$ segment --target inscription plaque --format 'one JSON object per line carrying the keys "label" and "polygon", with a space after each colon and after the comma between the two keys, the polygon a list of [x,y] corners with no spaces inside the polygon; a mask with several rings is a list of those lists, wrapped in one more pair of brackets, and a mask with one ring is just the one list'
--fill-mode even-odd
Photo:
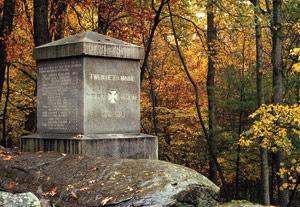
{"label": "inscription plaque", "polygon": [[82,118],[83,114],[82,110],[83,104],[83,89],[82,80],[83,76],[82,65],[82,58],[68,58],[63,60],[59,59],[55,60],[42,61],[38,63],[39,76],[38,77],[38,131],[42,132],[69,133],[82,133]]}
{"label": "inscription plaque", "polygon": [[85,98],[84,96],[85,104],[85,132],[90,133],[139,133],[140,129],[139,122],[140,118],[139,95],[139,62],[131,60],[105,59],[101,59],[93,57],[85,57]]}

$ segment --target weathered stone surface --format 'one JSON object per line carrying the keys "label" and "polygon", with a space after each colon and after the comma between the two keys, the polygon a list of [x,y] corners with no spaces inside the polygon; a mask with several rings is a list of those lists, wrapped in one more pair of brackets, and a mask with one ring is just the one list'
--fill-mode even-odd
{"label": "weathered stone surface", "polygon": [[61,59],[38,61],[39,72],[38,79],[38,98],[37,129],[39,133],[62,133],[87,134],[110,133],[131,133],[140,134],[140,81],[139,62],[132,60],[100,58],[83,56]]}
{"label": "weathered stone surface", "polygon": [[[219,203],[218,207],[264,207],[264,205],[256,204],[250,202],[245,200],[234,200],[228,203],[220,204]],[[267,207],[271,207],[273,206],[269,206]]]}
{"label": "weathered stone surface", "polygon": [[84,100],[83,97],[84,92],[83,57],[79,57],[75,58],[71,58],[56,60],[45,60],[38,63],[38,79],[37,94],[38,98],[37,111],[37,129],[39,133],[83,133]]}
{"label": "weathered stone surface", "polygon": [[[0,160],[0,187],[5,189],[8,185],[6,184],[13,182],[17,184],[8,190],[23,192],[31,191],[41,198],[45,195],[55,205],[68,207],[95,206],[158,206],[186,206],[209,207],[216,206],[218,198],[219,188],[205,177],[198,173],[190,169],[169,163],[155,160],[140,160],[91,158],[84,156],[68,155],[56,153],[23,153],[8,160]],[[46,193],[52,190],[52,196]]]}
{"label": "weathered stone surface", "polygon": [[38,198],[32,193],[31,192],[25,193],[14,194],[6,192],[0,191],[0,206],[3,207],[41,207],[41,204]]}
{"label": "weathered stone surface", "polygon": [[34,51],[34,58],[37,60],[51,59],[55,58],[70,57],[85,55],[94,56],[110,57],[128,59],[135,59],[139,60],[144,58],[144,48],[113,38],[106,36],[100,34],[95,32],[87,31],[52,42],[35,48]]}
{"label": "weathered stone surface", "polygon": [[84,72],[85,76],[84,85],[84,134],[107,133],[131,133],[140,134],[140,76],[139,61],[119,59],[109,59],[89,57],[84,57]]}
{"label": "weathered stone surface", "polygon": [[35,135],[24,136],[21,141],[21,146],[23,150],[29,152],[48,151],[52,151],[64,153],[81,154],[92,156],[97,156],[115,158],[146,159],[157,159],[158,155],[158,138],[154,136],[143,134],[138,135],[130,134],[94,134],[88,135],[54,134],[33,134]]}

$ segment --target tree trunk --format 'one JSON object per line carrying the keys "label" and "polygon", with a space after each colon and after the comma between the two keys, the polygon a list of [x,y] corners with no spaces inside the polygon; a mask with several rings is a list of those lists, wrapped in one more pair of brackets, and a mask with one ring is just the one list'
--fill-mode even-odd
{"label": "tree trunk", "polygon": [[[50,40],[48,24],[48,0],[34,0],[34,41],[35,47],[48,43]],[[36,132],[36,107],[26,118],[27,118],[27,120],[25,124],[25,130],[32,132]],[[36,97],[37,90],[37,86],[35,86],[34,96],[35,95]]]}
{"label": "tree trunk", "polygon": [[64,37],[64,16],[63,16],[66,11],[67,7],[67,1],[65,0],[53,0],[52,2],[51,0],[50,21],[49,32],[50,38],[48,39],[52,40],[54,38],[55,41]]}
{"label": "tree trunk", "polygon": [[220,177],[220,179],[222,183],[225,196],[225,198],[228,202],[229,198],[228,193],[226,189],[226,181],[223,172],[215,154],[214,153],[213,147],[210,139],[209,138],[208,130],[206,128],[205,124],[200,107],[200,91],[197,84],[191,75],[189,71],[187,66],[185,57],[183,54],[179,45],[178,38],[176,31],[175,26],[173,19],[173,14],[172,14],[169,2],[167,3],[169,11],[172,30],[175,41],[177,53],[182,64],[184,71],[193,87],[194,91],[195,99],[195,105],[197,113],[198,118],[204,134],[204,136],[207,142],[209,154],[215,164]]}
{"label": "tree trunk", "polygon": [[14,0],[5,0],[3,8],[3,14],[0,24],[0,103],[2,99],[4,81],[7,62],[6,57],[7,57],[6,46],[6,42],[7,38],[11,33],[13,26],[13,19],[15,11],[15,5],[16,1]]}
{"label": "tree trunk", "polygon": [[48,0],[34,0],[34,41],[35,47],[48,43],[50,41],[48,25]]}
{"label": "tree trunk", "polygon": [[57,11],[55,15],[56,22],[56,28],[54,38],[54,40],[62,39],[64,36],[64,28],[65,30],[64,21],[64,15],[66,11],[67,7],[67,1],[65,0],[56,0],[57,2]]}
{"label": "tree trunk", "polygon": [[108,27],[107,29],[106,21],[107,22],[104,17],[105,12],[107,8],[106,7],[106,1],[100,0],[98,3],[98,13],[97,32],[101,34],[106,35]]}
{"label": "tree trunk", "polygon": [[262,203],[265,205],[270,205],[270,195],[269,178],[269,172],[268,157],[268,153],[266,149],[261,148],[260,150],[261,162],[261,182],[262,196]]}
{"label": "tree trunk", "polygon": [[10,70],[9,65],[7,65],[6,70],[6,95],[5,102],[3,110],[3,114],[2,129],[2,143],[4,147],[12,147],[12,141],[6,136],[8,135],[7,130],[7,125],[8,121],[7,112],[9,99],[10,93],[10,87],[9,82],[10,84],[10,78],[9,73],[10,75]]}
{"label": "tree trunk", "polygon": [[[256,78],[257,104],[257,108],[259,108],[263,103],[264,105],[264,95],[263,89],[262,64],[263,66],[262,57],[263,52],[262,39],[262,32],[260,18],[261,14],[260,7],[260,0],[256,0],[254,1],[255,11],[255,22],[256,44]],[[270,205],[269,179],[269,173],[268,154],[267,150],[263,148],[260,148],[261,166],[261,179],[262,199],[262,203],[265,205]]]}
{"label": "tree trunk", "polygon": [[[242,56],[242,70],[240,76],[241,85],[240,94],[240,104],[239,121],[238,136],[240,137],[241,133],[242,134],[244,122],[244,111],[243,107],[244,99],[244,89],[245,71],[245,43],[246,39],[244,35],[243,41]],[[235,198],[237,199],[241,198],[239,196],[240,189],[239,188],[240,179],[239,181],[240,173],[240,155],[241,147],[239,143],[238,145],[237,151],[236,170],[236,187]]]}
{"label": "tree trunk", "polygon": [[[214,4],[213,0],[208,0],[207,7],[207,36],[208,58],[207,81],[207,87],[208,107],[209,129],[209,138],[212,144],[214,152],[215,155],[216,153],[215,139],[216,125],[216,118],[215,113],[216,109],[215,102],[215,64],[216,54],[215,45],[217,38],[217,32],[215,27],[214,18]],[[216,165],[212,159],[211,158],[209,164],[210,168],[209,173],[209,177],[215,184],[217,181],[217,172]]]}
{"label": "tree trunk", "polygon": [[[157,97],[155,89],[155,84],[153,80],[153,73],[154,73],[153,69],[149,69],[148,67],[149,78],[150,90],[150,96],[152,108],[152,112],[151,115],[153,128],[156,136],[158,136],[157,122],[156,113],[157,101]],[[169,142],[168,144],[170,144]]]}
{"label": "tree trunk", "polygon": [[141,68],[140,83],[142,86],[142,82],[144,78],[145,72],[146,66],[147,68],[147,63],[151,48],[152,40],[153,42],[155,32],[157,27],[159,24],[160,20],[160,16],[162,12],[164,5],[168,3],[170,1],[168,0],[161,0],[161,2],[159,8],[156,10],[155,8],[155,16],[152,24],[150,28],[150,32],[149,37],[146,44],[145,51],[145,55]]}
{"label": "tree trunk", "polygon": [[[282,0],[273,0],[273,11],[272,34],[272,54],[273,76],[273,100],[274,104],[282,104],[283,100],[283,88],[282,77],[283,79],[282,72],[282,22],[281,18],[282,14]],[[289,199],[289,194],[288,190],[280,190],[278,197],[279,205],[282,207],[286,207],[288,203]],[[284,159],[286,155],[281,150],[277,153],[276,157],[277,167],[277,171],[280,167],[280,163],[284,163],[285,159]],[[283,176],[283,178],[279,177],[278,188],[283,184],[288,182],[286,172]],[[284,165],[281,167],[285,167]]]}
{"label": "tree trunk", "polygon": [[282,33],[281,16],[281,8],[282,0],[273,0],[273,12],[272,33],[272,54],[273,76],[273,102],[276,104],[280,104],[282,103],[283,93],[282,72],[282,41],[281,37]]}

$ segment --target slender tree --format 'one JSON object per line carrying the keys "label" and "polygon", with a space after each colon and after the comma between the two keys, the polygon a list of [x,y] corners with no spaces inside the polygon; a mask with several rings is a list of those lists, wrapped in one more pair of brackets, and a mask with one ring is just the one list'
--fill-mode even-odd
{"label": "slender tree", "polygon": [[[34,27],[34,43],[35,47],[48,43],[50,40],[48,24],[48,0],[34,0],[34,23],[33,21]],[[33,132],[36,130],[36,109],[35,109],[27,116],[27,120],[25,124],[25,130]],[[37,86],[35,86],[35,90],[34,94],[36,97],[37,90]]]}
{"label": "slender tree", "polygon": [[108,24],[106,19],[104,15],[107,12],[105,11],[109,8],[106,8],[107,1],[100,0],[99,2],[98,0],[98,6],[97,4],[98,9],[98,13],[97,30],[98,33],[106,35],[106,34],[108,30]]}
{"label": "slender tree", "polygon": [[[214,0],[208,0],[207,5],[207,39],[208,57],[207,80],[206,84],[207,88],[208,106],[209,129],[209,138],[213,148],[214,154],[216,154],[216,146],[215,142],[216,128],[216,114],[215,91],[215,69],[216,51],[215,47],[217,38],[217,32],[214,19],[215,11]],[[209,177],[213,182],[217,183],[217,171],[215,162],[211,158],[209,164],[210,164]]]}
{"label": "slender tree", "polygon": [[[273,100],[274,104],[283,104],[283,74],[282,76],[283,71],[282,60],[283,62],[282,55],[282,0],[273,0],[273,15],[271,28],[272,34],[272,54],[273,76]],[[281,207],[285,207],[288,205],[289,197],[289,193],[287,189],[279,190],[278,200]],[[280,150],[276,155],[277,171],[281,167],[285,167],[280,164],[284,164],[285,160],[285,154]],[[288,182],[286,173],[283,174],[285,175],[279,176],[278,181],[278,187],[282,186],[283,184]]]}
{"label": "slender tree", "polygon": [[39,46],[46,43],[50,42],[50,39],[48,25],[48,0],[34,0],[34,41],[35,47]]}
{"label": "slender tree", "polygon": [[[243,104],[245,100],[245,48],[246,40],[245,35],[243,39],[242,56],[242,69],[240,73],[240,80],[241,84],[240,93],[240,103],[239,120],[238,135],[240,136],[242,134],[244,122],[244,113]],[[236,196],[235,194],[236,199],[239,199],[240,187],[240,164],[240,160],[241,148],[240,144],[238,144],[237,151],[236,170]]]}
{"label": "slender tree", "polygon": [[[52,3],[52,9],[53,15],[50,16],[53,16],[51,20],[54,20],[51,22],[50,20],[50,27],[53,31],[54,40],[57,40],[63,38],[64,36],[65,27],[64,22],[64,15],[67,9],[68,4],[66,0],[54,0]],[[52,26],[51,24],[52,22]]]}
{"label": "slender tree", "polygon": [[170,16],[171,25],[173,34],[175,40],[176,50],[178,54],[180,60],[183,67],[184,71],[193,87],[195,98],[195,102],[194,102],[196,109],[198,118],[204,134],[206,141],[207,141],[209,154],[215,165],[220,177],[222,184],[224,188],[225,199],[227,200],[229,199],[228,194],[228,193],[225,188],[226,188],[226,181],[223,172],[215,154],[214,148],[213,144],[209,138],[209,134],[204,122],[202,114],[200,107],[200,96],[199,98],[200,91],[198,86],[196,82],[191,75],[188,68],[185,57],[179,45],[178,37],[176,31],[175,25],[173,19],[173,14],[171,10],[170,5],[168,2],[167,4]]}
{"label": "slender tree", "polygon": [[[257,108],[259,108],[265,101],[264,102],[263,81],[262,71],[263,63],[263,56],[262,35],[261,20],[260,22],[261,17],[260,0],[256,0],[252,1],[253,5],[254,5],[255,25],[256,49],[256,96]],[[261,181],[262,197],[262,201],[264,205],[270,205],[270,200],[269,179],[269,173],[268,154],[267,150],[263,148],[260,148],[261,166]]]}
{"label": "slender tree", "polygon": [[0,21],[0,101],[2,100],[3,88],[5,78],[5,74],[7,63],[7,62],[6,41],[9,35],[11,34],[13,26],[13,19],[15,11],[15,7],[16,1],[14,0],[5,0],[4,3],[2,17]]}

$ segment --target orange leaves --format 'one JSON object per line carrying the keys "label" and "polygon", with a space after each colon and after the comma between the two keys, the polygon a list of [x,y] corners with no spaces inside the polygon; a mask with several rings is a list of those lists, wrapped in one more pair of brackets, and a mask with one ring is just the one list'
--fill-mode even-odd
{"label": "orange leaves", "polygon": [[0,157],[2,160],[9,161],[13,159],[15,157],[9,152],[7,152],[3,150],[2,151],[0,147]]}
{"label": "orange leaves", "polygon": [[13,159],[13,156],[9,155],[2,155],[1,153],[0,158],[1,156],[2,160],[8,161]]}
{"label": "orange leaves", "polygon": [[55,196],[58,192],[57,191],[57,187],[55,186],[53,186],[50,191],[44,193],[42,194],[46,197],[51,197]]}
{"label": "orange leaves", "polygon": [[15,188],[18,183],[14,182],[15,181],[12,181],[8,182],[5,186],[5,187],[7,190],[11,190]]}

